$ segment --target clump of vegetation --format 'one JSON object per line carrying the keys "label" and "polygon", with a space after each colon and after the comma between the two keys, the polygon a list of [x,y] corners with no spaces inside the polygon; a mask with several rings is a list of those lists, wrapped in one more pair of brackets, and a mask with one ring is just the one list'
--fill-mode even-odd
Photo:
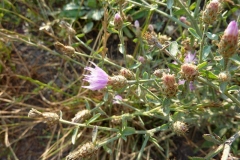
{"label": "clump of vegetation", "polygon": [[12,1],[4,0],[0,5],[0,106],[1,110],[0,155],[3,159],[65,159],[69,160],[86,159],[169,159],[236,159],[240,158],[239,145],[240,75],[239,38],[239,8],[238,1],[211,0],[205,1],[198,0],[194,2],[177,0],[150,1],[138,0],[98,1],[92,0],[64,2],[58,0],[54,1]]}

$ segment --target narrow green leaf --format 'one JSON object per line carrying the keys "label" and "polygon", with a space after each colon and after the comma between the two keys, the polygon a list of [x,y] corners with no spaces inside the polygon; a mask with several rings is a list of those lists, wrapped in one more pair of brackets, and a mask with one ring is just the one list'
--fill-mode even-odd
{"label": "narrow green leaf", "polygon": [[201,40],[201,37],[197,34],[196,30],[192,28],[188,28],[188,30],[193,36],[199,40]]}
{"label": "narrow green leaf", "polygon": [[[104,9],[102,8],[103,9],[98,9],[93,11],[92,18],[94,20],[98,21],[103,17]],[[95,1],[96,0],[94,0],[94,1]]]}
{"label": "narrow green leaf", "polygon": [[119,44],[119,52],[123,54],[124,54],[124,50],[125,50],[124,46],[121,44]]}
{"label": "narrow green leaf", "polygon": [[148,73],[146,72],[144,72],[143,75],[143,79],[148,79],[149,77]]}
{"label": "narrow green leaf", "polygon": [[83,28],[83,32],[86,33],[90,32],[92,30],[93,26],[93,22],[88,22]]}
{"label": "narrow green leaf", "polygon": [[172,63],[169,63],[168,66],[170,69],[171,70],[173,70],[177,72],[180,71],[180,67],[179,66]]}
{"label": "narrow green leaf", "polygon": [[218,35],[210,33],[211,32],[207,32],[206,34],[209,39],[214,40],[218,40]]}
{"label": "narrow green leaf", "polygon": [[215,144],[221,144],[221,141],[220,141],[213,136],[214,135],[208,134],[204,134],[203,137],[204,139],[210,142],[213,142]]}
{"label": "narrow green leaf", "polygon": [[203,60],[206,60],[211,50],[211,46],[204,46],[203,51]]}
{"label": "narrow green leaf", "polygon": [[199,70],[207,66],[207,62],[206,61],[202,63],[197,66],[197,67]]}
{"label": "narrow green leaf", "polygon": [[103,145],[103,148],[106,153],[111,154],[112,154],[112,149],[107,146],[108,145]]}
{"label": "narrow green leaf", "polygon": [[239,91],[240,89],[240,87],[238,85],[234,85],[230,87],[226,90],[231,91]]}
{"label": "narrow green leaf", "polygon": [[170,9],[171,9],[174,3],[174,0],[167,0],[167,8]]}
{"label": "narrow green leaf", "polygon": [[176,57],[176,56],[178,52],[178,43],[175,41],[173,41],[169,46],[169,51],[172,56]]}
{"label": "narrow green leaf", "polygon": [[75,144],[78,132],[79,128],[80,127],[77,127],[73,129],[72,142],[73,146]]}
{"label": "narrow green leaf", "polygon": [[85,123],[88,125],[93,122],[101,116],[101,113],[98,113],[96,114],[90,119]]}
{"label": "narrow green leaf", "polygon": [[164,151],[164,150],[159,144],[157,140],[158,139],[153,138],[155,137],[150,137],[149,142],[150,140],[153,144],[154,142],[154,145],[162,151]]}
{"label": "narrow green leaf", "polygon": [[146,146],[150,136],[148,135],[143,136],[145,137],[145,139],[140,150],[138,155],[137,160],[141,160],[141,158],[143,154],[144,149]]}
{"label": "narrow green leaf", "polygon": [[122,135],[126,136],[131,135],[135,133],[135,128],[131,127],[127,127],[122,131]]}
{"label": "narrow green leaf", "polygon": [[218,76],[213,73],[210,71],[202,70],[201,73],[201,75],[208,77],[206,78],[214,79],[218,79]]}
{"label": "narrow green leaf", "polygon": [[229,82],[221,82],[220,85],[220,90],[224,93],[226,90],[228,83]]}
{"label": "narrow green leaf", "polygon": [[205,159],[209,159],[213,157],[222,151],[224,147],[224,144],[221,144],[218,148],[213,151],[209,153],[207,153],[209,154],[204,157]]}
{"label": "narrow green leaf", "polygon": [[197,157],[189,157],[190,160],[205,160],[205,158]]}

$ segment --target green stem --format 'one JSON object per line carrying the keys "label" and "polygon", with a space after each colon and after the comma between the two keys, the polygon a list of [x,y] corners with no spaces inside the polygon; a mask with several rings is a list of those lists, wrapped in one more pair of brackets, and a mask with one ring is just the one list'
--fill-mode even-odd
{"label": "green stem", "polygon": [[198,77],[197,80],[201,82],[210,86],[219,92],[223,94],[229,98],[234,102],[236,103],[239,108],[240,108],[240,101],[236,98],[230,94],[229,95],[228,91],[224,92],[224,93],[220,90],[218,86],[215,85],[211,82],[201,77]]}
{"label": "green stem", "polygon": [[121,46],[123,50],[124,61],[126,62],[125,65],[127,66],[128,65],[126,57],[126,50],[124,40],[123,32],[123,28],[121,27],[119,30],[119,36],[120,42],[122,46]]}
{"label": "green stem", "polygon": [[203,58],[203,50],[205,38],[205,34],[208,29],[208,25],[206,23],[206,26],[204,26],[203,34],[202,35],[200,47],[199,60],[199,64],[201,64],[203,60],[202,56]]}
{"label": "green stem", "polygon": [[[60,119],[59,122],[66,124],[78,126],[80,127],[93,128],[96,126],[94,125],[89,125],[77,123],[72,122],[62,119]],[[98,126],[98,129],[102,130],[115,132],[119,132],[119,129],[113,128],[104,127]]]}
{"label": "green stem", "polygon": [[185,28],[190,28],[185,24],[183,23],[179,20],[178,19],[171,16],[162,11],[157,9],[158,8],[155,8],[150,5],[146,5],[130,0],[126,0],[129,2],[136,5],[137,6],[138,6],[152,10],[164,16],[180,25]]}
{"label": "green stem", "polygon": [[148,92],[148,93],[160,102],[162,102],[162,100],[149,90],[143,86],[141,85],[139,86]]}
{"label": "green stem", "polygon": [[199,13],[200,4],[202,0],[197,0],[196,6],[194,12],[194,17],[197,18],[197,16],[198,16],[200,12]]}
{"label": "green stem", "polygon": [[190,12],[186,9],[187,7],[182,4],[181,0],[177,0],[177,1],[179,4],[182,10],[183,9],[186,13],[189,18],[190,18],[191,22],[191,23],[199,36],[202,36],[202,34],[200,30],[196,21],[196,19],[199,19],[197,18],[192,16]]}
{"label": "green stem", "polygon": [[150,136],[148,133],[146,136],[145,134],[145,139],[140,150],[138,155],[137,160],[140,160],[143,154],[144,148],[145,148],[150,137]]}
{"label": "green stem", "polygon": [[100,142],[98,145],[98,147],[104,146],[104,145],[112,142],[120,138],[121,136],[119,133],[118,135],[103,142]]}

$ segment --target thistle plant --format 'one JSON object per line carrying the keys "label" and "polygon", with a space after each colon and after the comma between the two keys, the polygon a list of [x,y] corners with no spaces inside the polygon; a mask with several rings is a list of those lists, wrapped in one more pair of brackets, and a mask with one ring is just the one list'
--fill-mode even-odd
{"label": "thistle plant", "polygon": [[[195,2],[178,0],[158,1],[135,1],[131,0],[109,1],[88,1],[80,4],[73,2],[64,6],[62,13],[56,16],[56,20],[47,26],[40,28],[52,28],[43,32],[52,38],[48,41],[40,44],[37,38],[27,37],[6,29],[0,29],[0,39],[2,43],[19,41],[43,51],[47,51],[47,55],[55,57],[54,64],[51,60],[47,65],[41,62],[40,66],[32,67],[18,68],[27,56],[24,55],[19,59],[20,63],[13,58],[13,62],[18,63],[9,67],[10,63],[0,55],[0,99],[6,107],[1,114],[6,112],[12,114],[19,113],[24,108],[16,109],[15,106],[26,107],[28,111],[28,122],[33,126],[26,128],[26,133],[34,128],[37,123],[45,122],[51,127],[38,134],[53,134],[49,136],[39,136],[41,140],[50,138],[49,143],[44,144],[44,151],[37,159],[65,159],[69,160],[86,159],[193,159],[219,159],[226,160],[234,156],[239,158],[240,129],[239,125],[240,95],[240,86],[239,27],[239,19],[236,15],[238,6],[232,1],[211,0],[205,3],[200,0]],[[2,119],[5,136],[5,142],[15,159],[22,159],[16,156],[12,148],[15,141],[8,143],[8,127],[15,126],[6,124],[8,115],[3,115]],[[55,70],[55,73],[40,75],[31,73],[50,65],[53,67],[45,71]],[[27,90],[28,95],[20,95],[25,93],[23,85],[28,82],[31,84],[31,89]],[[41,13],[45,13],[49,8],[39,2]],[[58,17],[69,21],[69,25],[58,20]],[[82,9],[86,9],[88,14],[81,17]],[[26,17],[22,19],[32,25],[31,20]],[[53,75],[49,81],[41,79]],[[17,86],[13,87],[17,80],[21,82]],[[17,49],[15,58],[20,55]],[[35,61],[28,64],[34,66]],[[14,107],[12,111],[8,111],[10,107]],[[65,38],[62,33],[68,33]],[[22,18],[22,14],[15,14]],[[19,92],[17,96],[12,93]],[[8,41],[2,41],[2,37]],[[51,58],[43,58],[44,61]],[[16,81],[11,79],[17,77]],[[186,154],[183,148],[187,149]],[[180,157],[178,153],[183,153]],[[14,65],[17,72],[13,69]]]}

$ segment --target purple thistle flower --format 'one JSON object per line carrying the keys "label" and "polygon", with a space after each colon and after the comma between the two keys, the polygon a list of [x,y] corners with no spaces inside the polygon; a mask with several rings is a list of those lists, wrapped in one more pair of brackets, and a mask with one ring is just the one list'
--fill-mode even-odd
{"label": "purple thistle flower", "polygon": [[196,52],[195,51],[193,55],[191,52],[188,52],[184,60],[184,63],[195,63],[197,60],[196,56]]}
{"label": "purple thistle flower", "polygon": [[85,88],[95,91],[93,90],[98,90],[103,88],[108,84],[109,78],[107,77],[109,77],[107,73],[96,65],[95,63],[91,62],[89,63],[92,63],[95,67],[96,68],[90,67],[85,67],[85,70],[89,70],[90,71],[90,75],[83,75],[86,77],[82,80],[89,82],[91,84],[88,86],[83,86],[81,87]]}
{"label": "purple thistle flower", "polygon": [[120,104],[119,101],[122,101],[123,98],[119,95],[115,95],[117,96],[114,96],[113,100],[113,104]]}

